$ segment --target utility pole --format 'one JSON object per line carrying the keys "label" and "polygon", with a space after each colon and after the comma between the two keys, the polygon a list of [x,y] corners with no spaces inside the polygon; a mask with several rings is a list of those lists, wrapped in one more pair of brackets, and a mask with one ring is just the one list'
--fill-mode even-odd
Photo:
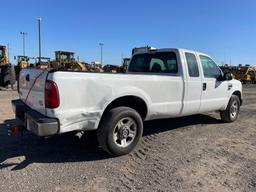
{"label": "utility pole", "polygon": [[20,32],[21,36],[22,34],[23,44],[23,56],[26,56],[25,51],[25,36],[28,34],[25,32]]}
{"label": "utility pole", "polygon": [[123,51],[121,54],[121,64],[122,66],[124,56],[123,55]]}
{"label": "utility pole", "polygon": [[39,64],[41,64],[41,17],[38,17],[38,36],[39,40],[38,38],[39,42]]}
{"label": "utility pole", "polygon": [[101,50],[101,65],[103,65],[102,61],[103,63],[103,55],[102,57],[103,52],[103,48],[104,44],[103,43],[99,43]]}

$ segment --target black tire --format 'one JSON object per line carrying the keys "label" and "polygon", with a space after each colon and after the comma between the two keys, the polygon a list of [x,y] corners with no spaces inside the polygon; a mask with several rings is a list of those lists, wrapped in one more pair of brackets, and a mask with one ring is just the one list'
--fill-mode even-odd
{"label": "black tire", "polygon": [[[231,123],[235,121],[238,117],[240,109],[240,100],[237,95],[232,95],[230,99],[227,107],[226,110],[220,112],[221,120],[227,123]],[[235,106],[237,107],[235,110]]]}
{"label": "black tire", "polygon": [[[119,107],[112,109],[105,114],[102,119],[97,132],[97,137],[99,144],[105,151],[111,155],[115,156],[119,156],[127,154],[131,152],[135,148],[139,141],[142,135],[143,131],[143,124],[142,119],[138,112],[131,108],[127,107]],[[124,139],[119,138],[127,136],[125,139],[125,143],[130,145],[126,146],[121,146]],[[126,119],[131,125],[129,129],[125,123]],[[134,132],[134,137],[129,138],[130,133]],[[117,139],[114,139],[115,135]],[[128,134],[127,132],[128,129]]]}

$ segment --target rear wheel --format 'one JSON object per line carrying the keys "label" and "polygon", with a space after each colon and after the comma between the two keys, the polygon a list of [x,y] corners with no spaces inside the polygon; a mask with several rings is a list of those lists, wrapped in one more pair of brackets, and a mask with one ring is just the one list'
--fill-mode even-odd
{"label": "rear wheel", "polygon": [[240,101],[238,97],[239,96],[233,95],[232,95],[230,99],[227,107],[226,110],[220,112],[221,120],[228,123],[234,122],[237,118],[240,110]]}
{"label": "rear wheel", "polygon": [[118,156],[127,154],[133,150],[136,146],[142,135],[143,129],[143,125],[141,117],[138,112],[131,108],[127,107],[119,107],[111,110],[107,112],[104,116],[99,126],[97,134],[98,141],[102,148],[107,152],[112,155]]}

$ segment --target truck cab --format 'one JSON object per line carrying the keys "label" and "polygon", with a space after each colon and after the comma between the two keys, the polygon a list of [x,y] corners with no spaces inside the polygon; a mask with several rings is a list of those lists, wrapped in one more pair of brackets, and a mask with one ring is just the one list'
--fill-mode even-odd
{"label": "truck cab", "polygon": [[[231,73],[223,73],[214,60],[209,55],[194,51],[183,49],[157,49],[149,46],[133,49],[133,55],[128,68],[129,73],[134,74],[140,74],[157,75],[162,77],[169,76],[169,78],[173,78],[178,79],[179,87],[183,89],[175,89],[176,95],[179,95],[179,100],[176,100],[176,104],[169,106],[180,110],[180,116],[190,115],[192,114],[218,110],[224,110],[227,106],[228,101],[234,89],[238,90],[237,94],[241,103],[242,101],[241,89],[242,87],[240,82],[232,79]],[[166,93],[170,92],[169,95],[173,95],[174,86],[172,89],[171,84],[167,84],[164,89]],[[179,101],[182,103],[179,106]]]}

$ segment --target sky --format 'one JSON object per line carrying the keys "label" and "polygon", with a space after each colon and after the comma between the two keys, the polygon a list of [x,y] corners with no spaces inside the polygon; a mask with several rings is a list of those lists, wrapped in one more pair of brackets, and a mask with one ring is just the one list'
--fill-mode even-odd
{"label": "sky", "polygon": [[38,56],[38,38],[37,17],[41,16],[42,56],[54,58],[54,50],[64,50],[76,52],[76,56],[87,62],[96,61],[100,61],[100,48],[99,43],[103,43],[103,64],[121,64],[121,57],[130,57],[132,48],[148,45],[159,48],[185,48],[207,53],[213,57],[219,64],[226,63],[231,63],[232,65],[243,64],[256,64],[256,0],[250,0],[142,0],[74,0],[70,1],[62,0],[10,0],[1,2],[0,44],[9,45],[10,55],[12,63],[14,55],[22,55],[22,37],[19,32],[27,32],[26,41],[26,54],[32,57]]}

